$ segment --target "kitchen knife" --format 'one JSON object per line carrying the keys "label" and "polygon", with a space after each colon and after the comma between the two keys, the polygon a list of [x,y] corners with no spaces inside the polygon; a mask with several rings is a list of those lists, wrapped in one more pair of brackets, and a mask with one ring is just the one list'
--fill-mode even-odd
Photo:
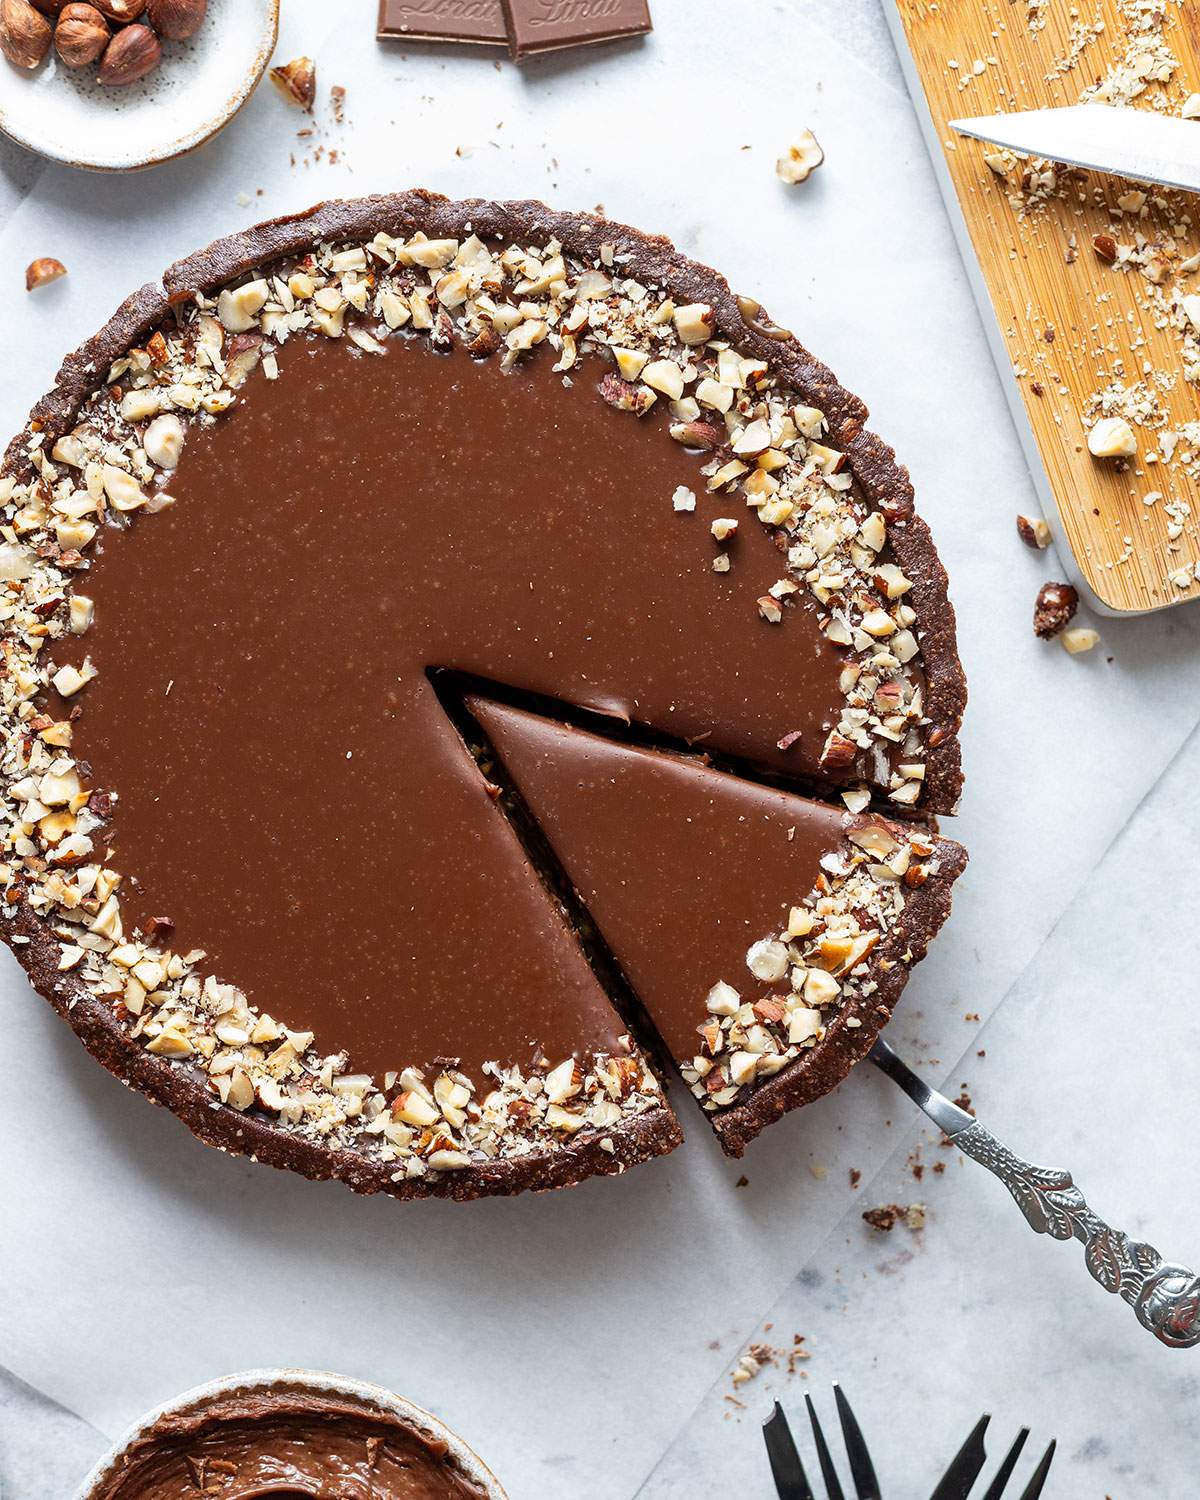
{"label": "kitchen knife", "polygon": [[1095,104],[1012,112],[949,121],[955,132],[1024,154],[1140,180],[1200,192],[1200,121],[1168,116],[1149,111]]}

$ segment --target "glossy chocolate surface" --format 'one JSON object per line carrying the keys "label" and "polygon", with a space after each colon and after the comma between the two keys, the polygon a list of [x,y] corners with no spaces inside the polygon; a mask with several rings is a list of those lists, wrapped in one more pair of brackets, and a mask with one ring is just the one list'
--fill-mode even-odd
{"label": "glossy chocolate surface", "polygon": [[713,770],[699,760],[625,745],[500,704],[471,699],[469,705],[676,1060],[687,1063],[699,1051],[696,1029],[706,1018],[705,995],[719,979],[731,984],[748,1000],[771,991],[745,967],[748,946],[787,922],[788,908],[808,896],[820,872],[820,856],[840,847],[849,818],[844,810]]}
{"label": "glossy chocolate surface", "polygon": [[300,1386],[237,1391],[212,1397],[184,1411],[163,1416],[134,1442],[88,1500],[192,1500],[199,1494],[223,1500],[482,1500],[483,1493],[437,1441],[427,1438],[392,1413],[361,1401]]}
{"label": "glossy chocolate surface", "polygon": [[[362,355],[346,341],[294,340],[279,353],[279,380],[252,375],[233,411],[193,431],[169,486],[175,507],[134,521],[134,537],[109,529],[81,589],[96,599],[96,622],[82,645],[56,647],[56,660],[90,654],[100,676],[83,696],[75,746],[100,786],[120,793],[110,836],[127,928],[167,915],[176,951],[204,948],[211,971],[242,988],[255,1006],[292,1026],[315,1029],[320,1050],[348,1049],[351,1067],[375,1073],[455,1057],[466,1067],[611,1048],[623,1028],[439,704],[426,672],[449,667],[642,722],[799,773],[811,773],[839,704],[839,660],[804,603],[776,627],[760,619],[754,600],[780,576],[782,562],[764,527],[743,523],[729,574],[714,574],[708,522],[729,503],[705,496],[699,459],[669,439],[663,419],[612,411],[594,391],[601,367],[582,366],[567,385],[542,352],[514,372],[398,337],[383,355]],[[670,497],[680,483],[697,491],[696,513],[674,514]],[[784,753],[775,742],[797,729],[801,739]]]}

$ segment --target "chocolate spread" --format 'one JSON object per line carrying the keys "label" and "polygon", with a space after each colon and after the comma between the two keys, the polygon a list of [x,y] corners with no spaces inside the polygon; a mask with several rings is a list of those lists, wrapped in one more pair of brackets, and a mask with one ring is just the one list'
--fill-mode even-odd
{"label": "chocolate spread", "polygon": [[282,1385],[266,1388],[249,1388],[211,1397],[183,1411],[168,1413],[135,1440],[87,1500],[195,1500],[199,1494],[217,1500],[484,1500],[484,1492],[463,1471],[442,1443],[422,1434],[394,1414],[365,1401],[297,1385]]}

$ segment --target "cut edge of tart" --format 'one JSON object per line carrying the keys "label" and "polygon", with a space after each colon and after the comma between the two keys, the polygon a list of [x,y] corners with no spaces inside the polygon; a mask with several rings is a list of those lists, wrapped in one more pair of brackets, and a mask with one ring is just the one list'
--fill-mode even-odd
{"label": "cut edge of tart", "polygon": [[472,695],[465,701],[481,732],[487,775],[506,778],[515,822],[529,824],[552,851],[538,868],[555,861],[616,965],[634,1001],[701,1107],[727,1155],[737,1156],[771,1120],[832,1090],[864,1055],[889,1019],[910,972],[950,912],[953,884],[967,865],[966,850],[921,822],[861,814],[718,769],[702,757],[633,744],[507,703]]}
{"label": "cut edge of tart", "polygon": [[[70,590],[104,514],[158,509],[188,422],[229,408],[244,377],[290,335],[347,336],[364,351],[401,327],[511,364],[549,342],[565,372],[588,343],[608,347],[607,401],[635,413],[668,401],[681,444],[717,450],[704,469],[709,487],[773,530],[788,568],[776,589],[759,601],[764,620],[781,619],[805,587],[818,602],[824,634],[848,651],[845,712],[821,754],[827,790],[857,814],[872,805],[872,790],[852,773],[870,760],[888,814],[953,812],[961,785],[957,732],[966,698],[944,572],[893,451],[865,429],[866,408],[751,299],[736,297],[718,273],[682,257],[667,241],[594,216],[558,214],[537,203],[453,202],[421,191],[322,205],[218,241],[126,300],[106,326],[70,357],[6,455],[0,492],[5,511],[0,569],[6,584],[6,937],[33,982],[107,1068],[175,1113],[208,1143],[317,1178],[338,1177],[358,1191],[459,1197],[562,1186],[660,1154],[679,1144],[679,1126],[634,1048],[645,1089],[591,1078],[609,1119],[578,1121],[580,1079],[566,1079],[565,1124],[545,1124],[568,1059],[548,1065],[532,1090],[540,1133],[487,1156],[453,1133],[462,1102],[441,1078],[339,1091],[335,1069],[310,1058],[304,1087],[322,1079],[323,1135],[284,1127],[295,1100],[267,1070],[245,1100],[229,1100],[228,1045],[212,1035],[232,1007],[237,1033],[247,1012],[196,984],[180,1022],[163,1025],[160,992],[191,983],[188,966],[173,972],[160,944],[127,940],[119,922],[118,876],[88,858],[99,818],[69,757],[70,725],[38,714],[33,700],[48,687],[36,661],[40,644],[88,629],[86,597]],[[736,1154],[769,1118],[832,1087],[870,1042],[838,1041],[847,1062],[834,1078],[816,1059],[760,1087],[746,1105],[723,1112],[722,1142]],[[876,1004],[889,1008],[949,905],[948,881],[915,894],[893,981],[881,980]],[[435,1122],[419,1107],[400,1161],[364,1154],[358,1120],[393,1116],[398,1090],[434,1107]],[[587,308],[610,295],[659,330],[648,354],[620,328],[589,326]],[[84,983],[81,972],[112,969],[116,948],[133,990],[114,996],[111,982]],[[87,660],[53,684],[64,700],[87,686]],[[889,747],[921,739],[919,760],[889,758]],[[414,271],[417,285],[398,290],[387,278],[399,265]],[[856,682],[886,676],[882,692],[856,698]],[[55,935],[51,922],[79,925],[79,943]],[[105,432],[88,423],[106,400]],[[303,1065],[308,1037],[284,1063]],[[814,516],[803,486],[822,495]],[[86,887],[60,896],[87,871]],[[885,544],[896,562],[876,566]]]}

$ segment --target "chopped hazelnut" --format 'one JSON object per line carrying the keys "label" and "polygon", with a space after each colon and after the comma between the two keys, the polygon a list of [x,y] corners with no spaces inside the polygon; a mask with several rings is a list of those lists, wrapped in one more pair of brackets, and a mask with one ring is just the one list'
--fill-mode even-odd
{"label": "chopped hazelnut", "polygon": [[1062,632],[1070,622],[1077,610],[1079,601],[1077,590],[1067,582],[1048,582],[1042,586],[1037,597],[1034,614],[1034,631],[1039,638],[1048,639]]}
{"label": "chopped hazelnut", "polygon": [[648,363],[642,371],[641,379],[644,384],[673,400],[678,400],[684,393],[684,378],[682,368],[672,360],[662,359]]}
{"label": "chopped hazelnut", "polygon": [[50,257],[42,257],[31,262],[26,270],[25,278],[26,290],[31,291],[61,278],[67,274],[66,268],[62,262]]}
{"label": "chopped hazelnut", "polygon": [[159,467],[173,469],[178,465],[185,438],[185,427],[179,416],[172,412],[159,415],[149,425],[144,436],[143,445],[148,458]]}
{"label": "chopped hazelnut", "polygon": [[698,345],[707,342],[712,336],[715,323],[715,315],[711,305],[700,303],[696,303],[676,308],[673,315],[676,330],[685,345]]}
{"label": "chopped hazelnut", "polygon": [[81,594],[75,594],[70,598],[69,609],[69,627],[72,634],[84,634],[90,627],[94,618],[94,604],[91,598]]}
{"label": "chopped hazelnut", "polygon": [[1090,453],[1097,458],[1121,458],[1134,456],[1137,450],[1136,437],[1128,422],[1118,417],[1100,418],[1088,432],[1087,445]]}
{"label": "chopped hazelnut", "polygon": [[1111,265],[1117,260],[1118,246],[1114,237],[1107,233],[1098,233],[1092,237],[1093,249],[1098,258]]}
{"label": "chopped hazelnut", "polygon": [[1100,637],[1098,632],[1094,629],[1086,627],[1076,627],[1062,631],[1061,642],[1068,653],[1074,655],[1092,650],[1099,643]]}
{"label": "chopped hazelnut", "polygon": [[778,981],[786,975],[789,965],[789,957],[786,945],[777,940],[765,939],[754,943],[747,952],[746,957],[747,966],[756,978],[768,983]]}
{"label": "chopped hazelnut", "polygon": [[812,131],[805,128],[784,155],[778,159],[775,170],[778,177],[790,185],[798,184],[806,180],[812,172],[824,162],[824,153]]}
{"label": "chopped hazelnut", "polygon": [[1017,529],[1021,540],[1027,547],[1037,550],[1045,549],[1049,545],[1051,538],[1049,527],[1043,518],[1018,514],[1016,521]]}
{"label": "chopped hazelnut", "polygon": [[270,290],[266,280],[260,278],[244,284],[236,288],[223,290],[218,297],[217,313],[223,327],[231,332],[244,332],[256,326],[258,313],[266,302]]}
{"label": "chopped hazelnut", "polygon": [[286,99],[307,111],[311,112],[315,98],[316,84],[316,67],[312,59],[305,56],[271,69],[269,77]]}

